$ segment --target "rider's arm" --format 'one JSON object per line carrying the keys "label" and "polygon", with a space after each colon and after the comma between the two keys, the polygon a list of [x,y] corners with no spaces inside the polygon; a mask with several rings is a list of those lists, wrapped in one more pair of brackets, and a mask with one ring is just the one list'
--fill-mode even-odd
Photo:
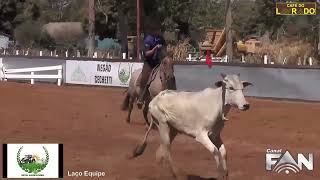
{"label": "rider's arm", "polygon": [[144,56],[147,58],[152,57],[156,51],[158,47],[156,46],[154,46],[154,38],[150,36],[147,36],[144,40]]}
{"label": "rider's arm", "polygon": [[154,53],[158,47],[158,45],[156,46],[152,49],[151,50],[147,50],[145,53],[145,56],[148,57],[153,56]]}

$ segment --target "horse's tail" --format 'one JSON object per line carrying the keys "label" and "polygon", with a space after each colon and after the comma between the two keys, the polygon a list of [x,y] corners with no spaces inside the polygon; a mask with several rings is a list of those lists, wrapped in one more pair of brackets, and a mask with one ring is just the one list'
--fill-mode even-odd
{"label": "horse's tail", "polygon": [[130,93],[128,92],[128,88],[124,93],[126,93],[125,99],[124,99],[122,104],[121,109],[124,111],[128,110],[129,106],[130,98]]}

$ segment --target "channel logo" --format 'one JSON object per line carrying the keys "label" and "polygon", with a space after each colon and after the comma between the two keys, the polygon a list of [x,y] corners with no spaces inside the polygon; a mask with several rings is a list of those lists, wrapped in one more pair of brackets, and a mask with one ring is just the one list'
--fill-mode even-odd
{"label": "channel logo", "polygon": [[63,178],[63,144],[3,144],[3,178]]}
{"label": "channel logo", "polygon": [[266,170],[268,171],[272,171],[276,173],[283,173],[287,174],[294,173],[296,174],[305,169],[309,171],[313,171],[313,167],[314,157],[312,153],[308,153],[307,157],[302,154],[303,153],[298,153],[295,160],[289,151],[282,152],[282,149],[278,150],[267,149],[266,156]]}

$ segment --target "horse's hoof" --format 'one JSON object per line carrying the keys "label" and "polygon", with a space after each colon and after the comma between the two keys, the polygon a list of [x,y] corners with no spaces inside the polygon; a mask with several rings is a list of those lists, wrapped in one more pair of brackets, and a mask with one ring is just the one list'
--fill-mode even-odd
{"label": "horse's hoof", "polygon": [[139,104],[139,102],[137,105],[138,109],[142,109],[143,104]]}

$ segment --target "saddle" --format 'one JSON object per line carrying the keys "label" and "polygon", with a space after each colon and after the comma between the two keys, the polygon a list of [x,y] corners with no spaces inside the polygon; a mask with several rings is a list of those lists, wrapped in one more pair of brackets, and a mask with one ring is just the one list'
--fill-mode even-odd
{"label": "saddle", "polygon": [[[160,70],[160,64],[159,64],[153,68],[149,76],[148,82],[146,84],[147,89],[150,85],[155,79],[157,74]],[[140,73],[138,78],[136,79],[140,79],[142,75],[142,73]]]}

